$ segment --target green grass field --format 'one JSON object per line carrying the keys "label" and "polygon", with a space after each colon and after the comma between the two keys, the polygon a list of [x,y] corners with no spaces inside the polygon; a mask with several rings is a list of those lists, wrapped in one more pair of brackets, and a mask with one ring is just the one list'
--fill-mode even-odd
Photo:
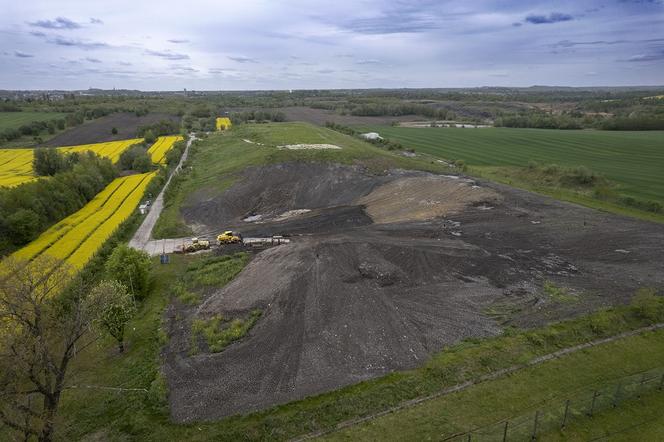
{"label": "green grass field", "polygon": [[386,138],[401,142],[405,147],[446,159],[463,160],[470,166],[526,166],[530,160],[545,164],[553,163],[566,167],[585,166],[618,184],[618,193],[641,199],[664,202],[664,131],[647,131],[641,132],[578,130],[574,131],[531,129],[493,128],[473,129],[451,128],[407,128],[384,126],[362,127],[366,131],[376,131]]}
{"label": "green grass field", "polygon": [[67,114],[63,113],[41,112],[27,112],[0,112],[0,131],[9,128],[17,128],[24,124],[30,123],[34,121],[45,121],[53,119],[58,119],[63,117]]}
{"label": "green grass field", "polygon": [[[512,421],[507,440],[527,440],[532,431],[535,411],[540,409],[539,428],[539,440],[558,439],[560,435],[559,428],[566,399],[572,399],[568,421],[572,432],[588,436],[573,440],[589,440],[602,435],[602,427],[589,424],[584,416],[595,390],[604,390],[604,394],[596,402],[595,415],[599,420],[605,412],[612,412],[612,393],[619,378],[653,368],[660,375],[664,366],[664,331],[658,331],[613,342],[559,358],[499,379],[479,384],[460,392],[440,397],[328,436],[323,439],[348,441],[361,440],[438,440],[473,429],[477,429],[471,440],[502,440],[504,420]],[[631,427],[636,421],[626,419],[614,412],[610,419],[604,419],[616,431]],[[664,395],[651,385],[651,395]],[[452,440],[466,440],[466,436]],[[625,403],[627,410],[633,405]]]}

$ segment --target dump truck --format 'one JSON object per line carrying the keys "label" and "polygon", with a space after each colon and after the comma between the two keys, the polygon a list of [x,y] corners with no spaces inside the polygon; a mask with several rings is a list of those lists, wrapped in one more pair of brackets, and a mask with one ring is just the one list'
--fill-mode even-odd
{"label": "dump truck", "polygon": [[228,230],[217,236],[217,240],[219,243],[219,245],[231,244],[235,244],[242,243],[242,237],[240,233]]}

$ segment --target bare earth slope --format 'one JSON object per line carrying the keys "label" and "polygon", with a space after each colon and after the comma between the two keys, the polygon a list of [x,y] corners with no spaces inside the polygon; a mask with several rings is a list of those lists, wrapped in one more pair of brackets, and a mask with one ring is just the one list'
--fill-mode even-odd
{"label": "bare earth slope", "polygon": [[[205,231],[236,225],[244,232],[293,233],[291,243],[260,252],[232,283],[212,294],[189,316],[206,317],[220,313],[229,317],[258,307],[264,314],[247,337],[217,354],[188,355],[188,330],[171,314],[172,337],[165,363],[173,419],[182,422],[213,419],[260,409],[336,388],[393,371],[421,365],[431,353],[467,337],[480,337],[499,333],[501,323],[529,326],[575,315],[600,307],[627,301],[638,286],[664,287],[664,226],[613,216],[492,183],[476,183],[469,179],[395,170],[376,177],[358,167],[304,163],[288,163],[248,169],[237,183],[219,197],[194,196],[183,214],[187,222]],[[546,280],[569,290],[564,300],[545,294],[541,288]],[[295,215],[285,219],[281,215],[289,211]]]}

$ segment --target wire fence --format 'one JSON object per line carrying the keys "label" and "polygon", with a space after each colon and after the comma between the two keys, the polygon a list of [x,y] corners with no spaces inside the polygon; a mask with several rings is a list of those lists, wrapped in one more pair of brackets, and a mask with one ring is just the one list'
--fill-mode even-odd
{"label": "wire fence", "polygon": [[[640,398],[644,394],[659,391],[664,393],[664,368],[657,368],[619,378],[613,381],[584,388],[575,393],[567,395],[563,398],[549,400],[533,408],[526,413],[484,426],[478,427],[466,432],[446,436],[441,440],[453,442],[469,441],[494,442],[536,440],[542,433],[563,429],[575,420],[581,417],[590,417],[605,410],[619,407],[627,400]],[[634,426],[634,422],[629,422],[624,430],[631,430]],[[639,425],[647,424],[649,420]]]}

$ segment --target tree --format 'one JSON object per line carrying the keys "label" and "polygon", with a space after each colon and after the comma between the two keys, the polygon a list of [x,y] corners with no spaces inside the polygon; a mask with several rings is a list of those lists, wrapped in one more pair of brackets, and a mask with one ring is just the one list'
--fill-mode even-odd
{"label": "tree", "polygon": [[132,169],[141,173],[145,173],[151,170],[152,166],[152,161],[149,155],[145,151],[143,153],[135,157],[132,165]]}
{"label": "tree", "polygon": [[68,368],[73,359],[96,339],[89,331],[93,320],[92,310],[86,298],[86,287],[82,280],[71,276],[75,273],[64,262],[42,254],[31,262],[7,257],[0,268],[0,357],[0,422],[10,429],[22,434],[26,441],[35,437],[41,441],[52,441],[54,434],[54,426],[62,392],[67,388]]}
{"label": "tree", "polygon": [[33,168],[38,175],[43,176],[52,176],[59,172],[63,171],[69,167],[64,155],[54,148],[42,148],[40,149],[35,149],[34,151]]}
{"label": "tree", "polygon": [[40,217],[31,209],[19,208],[19,209],[8,215],[5,221],[5,225],[10,238],[13,243],[17,245],[25,244],[35,238],[41,227]]}
{"label": "tree", "polygon": [[118,349],[120,353],[124,353],[124,339],[125,327],[128,322],[136,312],[136,308],[133,296],[127,291],[127,287],[117,281],[102,281],[90,292],[90,299],[91,305],[96,306],[99,310],[95,312],[96,323],[103,329],[109,333],[118,342]]}
{"label": "tree", "polygon": [[120,156],[118,163],[122,170],[135,170],[143,172],[146,172],[150,170],[152,165],[151,159],[143,145],[139,144],[124,151]]}
{"label": "tree", "polygon": [[114,126],[111,130],[111,132],[114,136],[115,135],[118,133],[118,129],[115,127]]}
{"label": "tree", "polygon": [[129,290],[137,299],[141,299],[147,294],[149,279],[149,274],[151,262],[148,254],[144,252],[133,249],[122,243],[114,249],[105,266],[106,274],[108,278],[119,282],[129,289]]}
{"label": "tree", "polygon": [[156,141],[156,137],[153,131],[151,130],[147,130],[144,134],[144,140],[146,144],[152,144]]}

